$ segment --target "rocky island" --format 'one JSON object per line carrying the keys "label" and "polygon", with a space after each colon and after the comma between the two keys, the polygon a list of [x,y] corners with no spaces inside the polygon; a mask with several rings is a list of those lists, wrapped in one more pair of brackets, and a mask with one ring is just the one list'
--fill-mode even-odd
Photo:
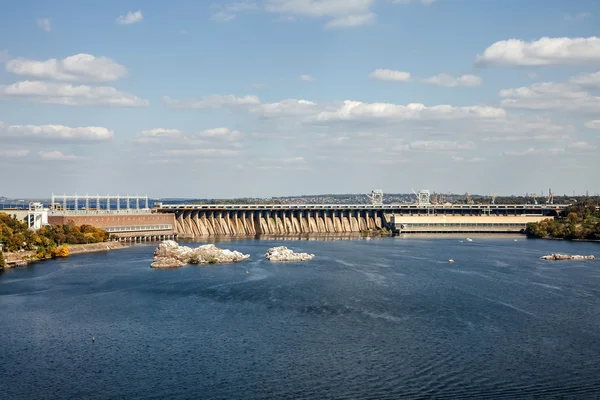
{"label": "rocky island", "polygon": [[311,260],[315,257],[313,254],[303,253],[296,253],[290,249],[284,246],[270,248],[265,255],[266,258],[271,261],[306,261]]}
{"label": "rocky island", "polygon": [[556,253],[558,254],[553,254],[542,256],[541,259],[546,260],[594,260],[595,256],[591,255],[587,256],[579,255],[574,255],[560,254]]}
{"label": "rocky island", "polygon": [[245,255],[238,251],[233,251],[226,249],[219,249],[213,244],[202,245],[196,248],[180,246],[176,241],[168,240],[161,243],[154,253],[154,260],[150,267],[155,268],[177,268],[189,264],[215,264],[239,262],[250,258],[250,255]]}

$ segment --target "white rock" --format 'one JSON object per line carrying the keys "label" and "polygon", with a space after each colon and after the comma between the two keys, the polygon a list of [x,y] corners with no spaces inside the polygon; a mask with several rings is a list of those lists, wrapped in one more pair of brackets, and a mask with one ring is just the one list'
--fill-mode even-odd
{"label": "white rock", "polygon": [[265,255],[266,258],[271,261],[304,261],[311,260],[314,258],[314,254],[302,253],[296,253],[284,246],[270,248]]}
{"label": "white rock", "polygon": [[577,255],[571,255],[563,254],[555,253],[557,254],[545,255],[547,256],[542,256],[541,259],[548,260],[594,260],[595,256],[591,255],[587,256]]}
{"label": "white rock", "polygon": [[187,264],[212,264],[238,262],[250,258],[250,255],[245,255],[240,252],[217,248],[214,244],[203,245],[196,248],[192,248],[185,246],[180,246],[176,241],[168,240],[160,243],[159,247],[154,251],[154,261],[151,265],[152,268],[175,268],[183,266]]}

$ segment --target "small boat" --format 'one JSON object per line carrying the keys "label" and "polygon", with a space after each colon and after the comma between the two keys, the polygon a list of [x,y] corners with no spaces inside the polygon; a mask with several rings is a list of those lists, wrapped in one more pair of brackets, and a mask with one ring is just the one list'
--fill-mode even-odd
{"label": "small boat", "polygon": [[466,238],[466,239],[468,242],[472,242],[473,240],[470,238]]}
{"label": "small boat", "polygon": [[449,259],[448,261],[449,263],[453,263],[455,261],[453,259]]}
{"label": "small boat", "polygon": [[515,239],[514,238],[514,242],[517,242],[519,240]]}

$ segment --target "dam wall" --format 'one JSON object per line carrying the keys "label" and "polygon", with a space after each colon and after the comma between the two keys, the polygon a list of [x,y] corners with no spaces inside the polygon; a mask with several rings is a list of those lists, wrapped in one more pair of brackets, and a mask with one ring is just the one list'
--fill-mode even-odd
{"label": "dam wall", "polygon": [[[174,216],[174,232],[180,237],[269,235],[287,235],[313,233],[348,233],[384,229],[406,232],[453,231],[470,231],[477,229],[493,232],[505,232],[518,231],[524,227],[526,223],[557,216],[567,205],[475,205],[467,204],[435,205],[404,204],[368,205],[363,204],[351,205],[329,204],[299,205],[251,204],[158,204],[153,211]],[[411,228],[402,228],[403,224]]]}
{"label": "dam wall", "polygon": [[180,236],[227,236],[268,235],[316,233],[347,233],[381,229],[389,225],[391,217],[381,211],[369,210],[231,210],[182,210],[175,213],[175,232]]}

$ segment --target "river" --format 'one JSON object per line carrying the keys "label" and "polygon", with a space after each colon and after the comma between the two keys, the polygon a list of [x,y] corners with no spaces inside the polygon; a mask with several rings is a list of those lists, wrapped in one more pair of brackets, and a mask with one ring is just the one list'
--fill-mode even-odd
{"label": "river", "polygon": [[[23,269],[8,270],[0,275],[0,391],[2,399],[267,399],[558,398],[598,398],[600,394],[600,261],[540,261],[539,256],[555,252],[600,255],[600,244],[534,240],[511,236],[474,236],[472,243],[454,236],[417,237],[362,240],[236,240],[221,242],[217,245],[251,254],[251,260],[236,264],[161,270],[149,269],[155,245],[139,245],[124,250],[80,255],[33,264]],[[281,245],[315,254],[315,260],[302,263],[271,263],[262,256],[269,247]]]}

